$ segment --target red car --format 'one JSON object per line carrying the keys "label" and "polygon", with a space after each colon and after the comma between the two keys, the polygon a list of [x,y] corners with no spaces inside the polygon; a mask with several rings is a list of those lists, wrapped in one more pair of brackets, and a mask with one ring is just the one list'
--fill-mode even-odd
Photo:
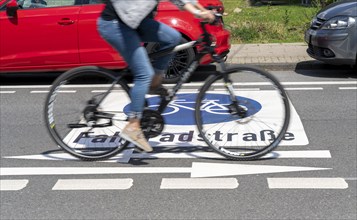
{"label": "red car", "polygon": [[[126,67],[126,63],[99,35],[96,28],[96,21],[104,6],[99,0],[0,0],[0,73],[21,72],[34,72],[63,71],[75,67],[86,65],[96,65],[111,69],[120,69]],[[156,19],[169,25],[181,32],[184,41],[196,40],[201,34],[198,19],[194,18],[190,13],[178,10],[172,3],[163,1],[159,5]],[[196,50],[188,49],[177,54],[171,64],[174,68],[170,68],[165,77],[165,82],[175,82],[180,75],[180,71],[191,61],[195,54]],[[216,26],[209,26],[208,30],[216,37],[217,52],[224,57],[229,51],[229,32],[225,30],[223,24]],[[200,0],[201,4],[211,9],[215,9],[223,14],[224,9],[221,0]],[[155,44],[149,42],[146,46],[149,52],[155,50]],[[210,58],[206,57],[200,61],[202,65],[210,62]]]}

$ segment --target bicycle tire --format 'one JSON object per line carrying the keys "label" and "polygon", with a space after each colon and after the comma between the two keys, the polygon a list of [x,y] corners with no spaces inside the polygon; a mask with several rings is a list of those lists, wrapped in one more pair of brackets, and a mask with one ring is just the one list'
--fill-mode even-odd
{"label": "bicycle tire", "polygon": [[[195,118],[197,127],[201,138],[203,138],[207,145],[220,154],[229,159],[238,160],[252,160],[257,159],[276,148],[283,139],[288,127],[290,119],[290,106],[288,97],[283,87],[276,78],[267,71],[248,65],[234,65],[227,68],[226,72],[228,80],[232,85],[234,92],[234,97],[238,100],[240,109],[243,109],[243,116],[239,116],[233,107],[223,74],[220,73],[214,74],[208,78],[202,87],[197,97],[195,109]],[[220,104],[219,107],[205,105],[205,101],[218,99]],[[220,113],[213,116],[204,109],[208,109]]]}
{"label": "bicycle tire", "polygon": [[[72,69],[59,76],[53,83],[49,93],[46,99],[44,111],[46,126],[52,139],[66,152],[82,160],[90,161],[107,159],[117,154],[130,143],[120,138],[119,134],[121,130],[127,122],[127,118],[123,109],[117,108],[130,103],[129,88],[126,82],[122,78],[117,82],[114,87],[102,101],[99,106],[100,111],[94,110],[89,106],[96,102],[104,97],[105,92],[109,90],[109,86],[115,81],[114,72],[106,69],[94,66],[86,66]],[[90,118],[94,111],[98,115],[102,115],[95,121]],[[114,120],[114,115],[122,119]]]}

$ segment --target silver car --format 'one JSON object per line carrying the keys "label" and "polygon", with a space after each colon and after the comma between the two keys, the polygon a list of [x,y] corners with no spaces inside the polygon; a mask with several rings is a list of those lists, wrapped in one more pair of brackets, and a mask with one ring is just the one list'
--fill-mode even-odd
{"label": "silver car", "polygon": [[331,64],[338,64],[357,65],[357,0],[344,0],[329,5],[325,8],[318,12],[311,22],[311,27],[305,32],[305,40],[308,44],[307,52],[312,58]]}

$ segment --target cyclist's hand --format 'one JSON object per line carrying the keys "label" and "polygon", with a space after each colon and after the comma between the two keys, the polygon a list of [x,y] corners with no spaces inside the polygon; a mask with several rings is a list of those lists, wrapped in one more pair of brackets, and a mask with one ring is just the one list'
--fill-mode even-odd
{"label": "cyclist's hand", "polygon": [[208,10],[204,10],[206,11],[202,11],[199,16],[199,18],[206,22],[213,23],[215,20],[215,16],[213,12]]}

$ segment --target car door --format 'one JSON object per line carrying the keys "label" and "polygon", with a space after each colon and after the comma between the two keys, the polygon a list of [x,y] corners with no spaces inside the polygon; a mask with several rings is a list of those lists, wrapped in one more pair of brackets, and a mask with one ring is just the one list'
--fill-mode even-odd
{"label": "car door", "polygon": [[0,65],[1,71],[14,69],[43,68],[43,66],[60,65],[75,64],[79,62],[78,47],[78,38],[77,34],[78,26],[78,15],[81,5],[76,5],[76,0],[17,0],[20,7],[16,12],[15,16],[8,16],[5,9],[0,12]]}
{"label": "car door", "polygon": [[84,65],[97,65],[102,66],[108,68],[122,68],[126,66],[126,64],[121,56],[100,36],[98,32],[96,23],[98,18],[104,7],[100,0],[83,0],[83,5],[80,12],[79,17],[78,31],[79,43],[80,62]]}

